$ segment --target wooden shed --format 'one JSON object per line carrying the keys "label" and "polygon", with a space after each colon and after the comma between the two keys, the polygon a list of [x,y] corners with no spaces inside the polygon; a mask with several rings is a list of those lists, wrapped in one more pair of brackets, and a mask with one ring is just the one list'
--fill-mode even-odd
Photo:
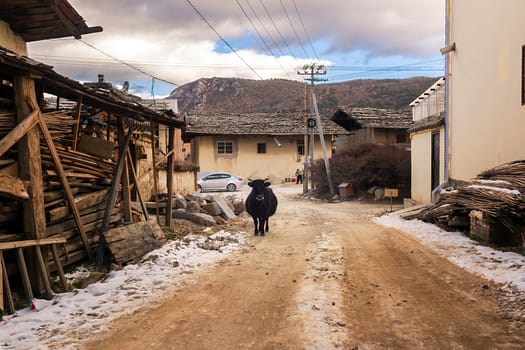
{"label": "wooden shed", "polygon": [[[184,119],[171,111],[156,111],[135,102],[113,96],[108,91],[90,88],[55,72],[52,67],[26,57],[25,42],[70,36],[77,38],[84,34],[102,31],[101,27],[89,27],[67,1],[7,1],[0,2],[0,274],[0,316],[6,310],[14,313],[15,307],[11,286],[15,284],[22,286],[27,298],[35,296],[49,297],[54,293],[49,276],[56,270],[67,290],[62,266],[85,260],[101,260],[104,256],[105,234],[110,227],[148,219],[141,190],[149,183],[157,199],[157,165],[167,163],[167,195],[173,196],[173,172],[176,150],[176,132],[185,127]],[[159,157],[157,136],[160,124],[168,134],[168,150]],[[47,103],[50,95],[55,102],[61,99],[74,101],[74,109],[61,109],[59,103]],[[137,162],[147,156],[151,166],[138,173]],[[171,225],[170,200],[164,224]]]}

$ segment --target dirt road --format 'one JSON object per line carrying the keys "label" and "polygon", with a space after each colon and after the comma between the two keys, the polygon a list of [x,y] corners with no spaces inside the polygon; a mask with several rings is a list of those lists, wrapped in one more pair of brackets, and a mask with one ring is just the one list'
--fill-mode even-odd
{"label": "dirt road", "polygon": [[[250,246],[229,256],[215,269],[198,272],[195,283],[183,288],[172,298],[158,305],[113,322],[111,329],[87,345],[86,349],[522,349],[525,343],[525,324],[498,316],[497,286],[466,272],[433,253],[410,237],[398,231],[380,226],[370,221],[368,217],[389,207],[348,202],[334,204],[303,200],[281,193],[278,214],[270,221],[270,233],[263,237],[252,237]],[[245,230],[251,233],[251,221]]]}

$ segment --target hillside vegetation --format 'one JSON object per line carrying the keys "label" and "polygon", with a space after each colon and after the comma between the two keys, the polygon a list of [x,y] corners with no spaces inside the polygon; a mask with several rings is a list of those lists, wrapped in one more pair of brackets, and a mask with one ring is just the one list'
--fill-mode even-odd
{"label": "hillside vegetation", "polygon": [[[243,113],[249,113],[258,112],[263,113],[300,111],[304,108],[307,84],[294,81],[281,79],[261,80],[253,80],[233,78],[203,78],[178,87],[168,97],[177,99],[180,113],[200,113],[207,112],[226,113],[230,112]],[[390,108],[397,109],[407,107],[409,103],[434,83],[437,78],[425,77],[416,77],[404,79],[378,79],[356,80],[338,83],[318,84],[315,89],[319,110],[322,114],[330,115],[340,106]]]}

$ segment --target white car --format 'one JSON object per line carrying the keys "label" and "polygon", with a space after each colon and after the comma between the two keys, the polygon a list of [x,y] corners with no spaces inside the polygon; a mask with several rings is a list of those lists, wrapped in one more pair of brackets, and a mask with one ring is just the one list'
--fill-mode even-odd
{"label": "white car", "polygon": [[226,172],[212,172],[206,174],[197,181],[199,191],[227,191],[232,192],[242,188],[243,184],[243,178]]}

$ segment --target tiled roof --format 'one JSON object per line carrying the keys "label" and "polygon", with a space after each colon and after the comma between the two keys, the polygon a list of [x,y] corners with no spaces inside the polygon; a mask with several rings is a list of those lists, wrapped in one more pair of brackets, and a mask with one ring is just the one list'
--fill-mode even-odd
{"label": "tiled roof", "polygon": [[364,128],[377,128],[400,129],[408,129],[412,123],[412,116],[410,110],[396,110],[390,109],[368,108],[340,107],[334,114],[331,119],[348,130],[352,130]]}
{"label": "tiled roof", "polygon": [[[249,113],[245,114],[233,113],[220,113],[218,114],[199,114],[186,116],[186,130],[185,134],[188,136],[207,135],[302,135],[309,131],[306,126],[305,117],[300,113]],[[323,134],[335,134],[339,135],[348,133],[346,130],[335,123],[325,118],[321,117]],[[318,135],[318,128],[314,128],[314,133]]]}

